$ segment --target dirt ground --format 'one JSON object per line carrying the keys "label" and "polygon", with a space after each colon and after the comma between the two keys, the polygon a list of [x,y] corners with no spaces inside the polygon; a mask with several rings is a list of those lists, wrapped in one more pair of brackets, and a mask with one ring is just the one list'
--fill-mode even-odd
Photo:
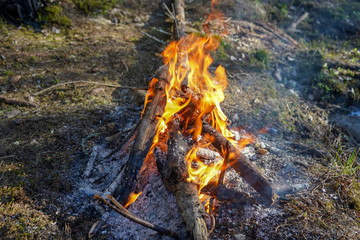
{"label": "dirt ground", "polygon": [[[104,139],[129,127],[129,123],[140,119],[145,94],[145,90],[134,90],[127,87],[146,88],[149,81],[161,63],[161,53],[171,40],[172,23],[166,16],[160,1],[123,1],[100,13],[82,11],[74,0],[58,1],[63,11],[60,15],[68,18],[71,22],[68,27],[58,20],[47,23],[42,33],[35,33],[31,28],[14,26],[0,21],[0,96],[26,102],[25,106],[0,102],[0,239],[87,239],[90,228],[101,216],[96,208],[86,206],[80,211],[82,200],[71,197],[76,191],[94,146],[105,145],[110,149],[116,148]],[[360,177],[358,152],[359,144],[354,132],[337,126],[331,119],[334,114],[347,114],[359,106],[360,82],[360,67],[359,36],[343,24],[344,28],[326,28],[327,19],[319,18],[329,10],[321,1],[312,5],[295,1],[291,7],[287,1],[244,1],[222,1],[217,7],[232,19],[228,24],[228,35],[222,37],[219,49],[213,54],[214,62],[212,71],[220,64],[225,67],[229,83],[222,108],[232,122],[232,127],[242,127],[259,139],[247,147],[252,161],[263,170],[275,185],[280,182],[280,177],[294,183],[306,182],[306,186],[283,196],[271,209],[259,203],[246,208],[222,202],[217,210],[217,224],[210,239],[360,239]],[[187,31],[202,34],[202,24],[211,8],[211,1],[186,1]],[[341,4],[342,16],[356,16],[352,20],[356,24],[360,17],[360,12],[349,7],[358,4],[351,1],[329,1],[329,4]],[[310,11],[308,19],[298,25],[298,32],[287,31],[289,25],[304,12]],[[105,229],[95,234],[94,239],[114,239],[114,235]],[[268,129],[266,134],[257,133],[264,128]],[[258,148],[266,150],[259,154]]]}

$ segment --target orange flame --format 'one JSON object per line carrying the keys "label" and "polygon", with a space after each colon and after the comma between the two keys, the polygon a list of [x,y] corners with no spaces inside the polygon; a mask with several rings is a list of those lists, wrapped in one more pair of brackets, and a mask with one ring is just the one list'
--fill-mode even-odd
{"label": "orange flame", "polygon": [[199,184],[199,195],[200,193],[202,188],[206,186],[210,181],[217,181],[221,172],[224,160],[222,159],[218,162],[212,165],[207,165],[197,158],[196,153],[199,148],[198,146],[192,146],[194,147],[190,150],[186,156],[187,163],[188,167],[188,172],[189,176],[187,180],[187,181],[192,182]]}
{"label": "orange flame", "polygon": [[[180,118],[182,125],[182,133],[185,135],[190,135],[195,143],[191,150],[188,152],[185,158],[187,164],[188,176],[187,181],[195,183],[199,185],[199,195],[202,188],[211,182],[217,183],[224,163],[224,158],[212,164],[206,164],[199,159],[196,154],[199,148],[211,144],[213,138],[206,136],[201,136],[202,130],[202,121],[205,119],[218,131],[224,136],[236,147],[240,149],[253,140],[251,136],[240,141],[235,141],[235,134],[228,129],[228,119],[221,109],[220,104],[225,98],[224,92],[228,84],[225,70],[220,64],[212,74],[209,70],[209,66],[213,63],[210,53],[219,47],[219,38],[211,35],[203,37],[193,34],[182,38],[178,41],[171,42],[162,53],[164,63],[167,67],[167,79],[168,84],[165,86],[166,104],[162,116],[158,117],[157,131],[147,158],[152,155],[152,151],[158,143],[160,138],[164,136],[170,122],[176,118]],[[145,103],[144,110],[146,105],[154,94],[155,89],[155,85],[158,80],[154,77],[150,84]],[[205,24],[209,23],[213,18],[209,16]],[[212,9],[216,3],[216,0],[212,0]],[[232,156],[233,152],[228,155]]]}
{"label": "orange flame", "polygon": [[215,30],[221,34],[219,35],[225,35],[227,32],[227,26],[225,17],[223,13],[217,10],[215,10],[215,5],[219,4],[218,3],[216,0],[212,0],[211,6],[212,12],[209,14],[208,14],[207,18],[204,23],[203,26],[204,31],[208,34],[212,33],[210,29],[212,28],[217,29]]}
{"label": "orange flame", "polygon": [[126,208],[131,204],[136,201],[136,200],[142,193],[143,192],[137,193],[138,194],[132,192],[129,197],[127,203],[123,206]]}

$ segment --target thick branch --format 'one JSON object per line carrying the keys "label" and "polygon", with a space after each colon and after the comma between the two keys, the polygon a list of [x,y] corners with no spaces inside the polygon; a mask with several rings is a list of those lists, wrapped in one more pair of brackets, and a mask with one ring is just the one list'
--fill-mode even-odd
{"label": "thick branch", "polygon": [[225,138],[221,133],[217,131],[211,126],[207,122],[203,122],[203,133],[208,133],[214,136],[215,141],[211,144],[221,153],[223,148],[227,146],[230,153],[229,158],[229,165],[245,180],[268,202],[272,205],[277,197],[277,196],[272,187],[268,181],[266,177],[254,164],[250,162],[248,158],[244,155]]}
{"label": "thick branch", "polygon": [[165,96],[165,92],[166,80],[160,78],[156,83],[153,97],[148,99],[149,101],[146,106],[138,129],[138,133],[135,139],[134,144],[129,156],[129,160],[127,161],[122,180],[119,186],[115,191],[114,195],[122,203],[126,202],[130,194],[134,189],[136,184],[137,176],[146,157],[150,149],[153,142],[153,139],[156,133],[156,128],[158,121],[157,117],[162,115],[165,105],[166,101]]}
{"label": "thick branch", "polygon": [[169,126],[170,132],[170,137],[168,143],[168,151],[165,159],[165,154],[156,156],[156,162],[164,183],[165,187],[175,195],[180,212],[186,225],[187,232],[190,233],[193,239],[200,240],[207,239],[207,229],[204,217],[206,215],[204,207],[201,203],[198,196],[198,188],[196,184],[187,182],[186,179],[188,177],[187,166],[185,160],[185,156],[188,150],[187,148],[187,144],[175,123],[178,120],[173,120],[173,124]]}

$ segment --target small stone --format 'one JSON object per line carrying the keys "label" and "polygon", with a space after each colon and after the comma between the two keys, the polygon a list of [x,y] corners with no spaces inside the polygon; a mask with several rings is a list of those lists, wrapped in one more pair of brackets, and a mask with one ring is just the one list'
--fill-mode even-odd
{"label": "small stone", "polygon": [[136,16],[134,20],[134,22],[138,23],[143,21],[141,19],[139,16]]}
{"label": "small stone", "polygon": [[99,68],[94,66],[93,68],[92,66],[91,73],[95,73],[99,72]]}
{"label": "small stone", "polygon": [[281,153],[281,150],[275,147],[270,147],[269,150],[269,152],[273,154],[278,155]]}
{"label": "small stone", "polygon": [[40,143],[37,141],[37,140],[33,139],[30,143],[30,145],[36,145]]}
{"label": "small stone", "polygon": [[59,34],[61,31],[61,29],[57,29],[56,27],[52,27],[52,32],[56,34]]}
{"label": "small stone", "polygon": [[278,130],[274,128],[268,128],[269,133],[273,134],[277,134],[278,132]]}
{"label": "small stone", "polygon": [[236,113],[233,117],[233,121],[236,121],[240,120],[238,113]]}
{"label": "small stone", "polygon": [[111,15],[115,15],[120,13],[120,9],[116,8],[112,9],[110,13]]}
{"label": "small stone", "polygon": [[12,144],[16,145],[20,145],[20,143],[21,142],[17,141]]}
{"label": "small stone", "polygon": [[19,115],[20,113],[21,115],[21,111],[19,109],[15,109],[6,113],[6,117],[10,119],[15,117]]}
{"label": "small stone", "polygon": [[230,60],[235,61],[237,60],[237,58],[233,56],[230,56]]}
{"label": "small stone", "polygon": [[93,88],[95,89],[91,90],[91,94],[96,95],[98,95],[104,92],[106,90],[102,87],[97,87],[99,88]]}
{"label": "small stone", "polygon": [[243,234],[237,234],[233,236],[233,240],[246,240],[246,236]]}
{"label": "small stone", "polygon": [[22,77],[21,75],[16,75],[18,76],[15,76],[10,79],[10,83],[13,84],[17,83]]}
{"label": "small stone", "polygon": [[291,88],[295,88],[297,86],[297,82],[293,80],[289,80],[287,83],[287,87]]}

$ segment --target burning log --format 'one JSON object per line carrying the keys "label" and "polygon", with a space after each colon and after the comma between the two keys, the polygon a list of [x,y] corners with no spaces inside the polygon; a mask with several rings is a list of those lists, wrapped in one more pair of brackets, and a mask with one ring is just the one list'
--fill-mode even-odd
{"label": "burning log", "polygon": [[[233,202],[250,202],[249,195],[238,191],[229,189],[222,185],[224,174],[227,165],[231,166],[265,199],[272,204],[277,196],[266,178],[228,139],[232,140],[232,133],[227,128],[225,115],[220,108],[220,104],[225,98],[224,93],[227,83],[225,69],[219,65],[213,75],[207,70],[212,61],[210,53],[218,47],[219,41],[212,36],[206,37],[199,37],[195,35],[186,36],[184,32],[185,19],[183,5],[183,0],[174,0],[173,13],[166,6],[167,13],[175,22],[174,38],[181,40],[172,43],[162,52],[164,59],[164,66],[159,69],[158,76],[151,81],[147,95],[141,121],[137,129],[137,134],[127,162],[122,172],[116,178],[109,188],[109,193],[114,189],[114,195],[121,203],[125,203],[134,190],[136,185],[142,178],[138,176],[145,159],[149,159],[154,153],[156,164],[166,188],[174,194],[187,231],[193,239],[206,239],[209,233],[205,221],[206,211],[199,198],[200,191],[210,183],[219,181],[220,185],[209,189],[219,200],[229,200]],[[213,127],[204,120],[208,118]],[[124,213],[120,203],[117,207]],[[218,152],[213,151],[214,147]]]}
{"label": "burning log", "polygon": [[229,159],[229,165],[244,179],[268,202],[272,205],[277,197],[277,196],[269,182],[262,172],[250,162],[248,158],[244,155],[225,138],[221,133],[217,131],[207,122],[203,121],[203,132],[208,133],[214,136],[214,142],[211,144],[221,152],[223,147],[228,146],[228,151],[234,154],[230,154]]}
{"label": "burning log", "polygon": [[173,193],[176,198],[181,214],[186,225],[187,232],[196,240],[207,239],[208,232],[205,221],[206,212],[204,207],[201,203],[198,196],[199,191],[197,185],[186,180],[188,176],[187,168],[187,164],[185,161],[185,157],[188,151],[187,143],[180,131],[177,120],[173,120],[169,129],[168,151],[166,155],[159,153],[157,154],[156,161],[158,169],[162,177],[164,185],[169,191]]}
{"label": "burning log", "polygon": [[166,98],[164,97],[165,93],[166,78],[163,78],[162,73],[163,75],[162,69],[160,69],[160,75],[159,79],[153,78],[152,82],[155,86],[155,92],[148,92],[147,99],[147,104],[144,110],[141,121],[139,125],[139,129],[129,156],[129,159],[124,170],[123,176],[119,185],[115,190],[114,194],[117,199],[122,203],[126,202],[134,188],[137,180],[137,176],[148,153],[152,145],[154,137],[156,133],[156,128],[158,121],[157,117],[162,115],[164,109]]}

